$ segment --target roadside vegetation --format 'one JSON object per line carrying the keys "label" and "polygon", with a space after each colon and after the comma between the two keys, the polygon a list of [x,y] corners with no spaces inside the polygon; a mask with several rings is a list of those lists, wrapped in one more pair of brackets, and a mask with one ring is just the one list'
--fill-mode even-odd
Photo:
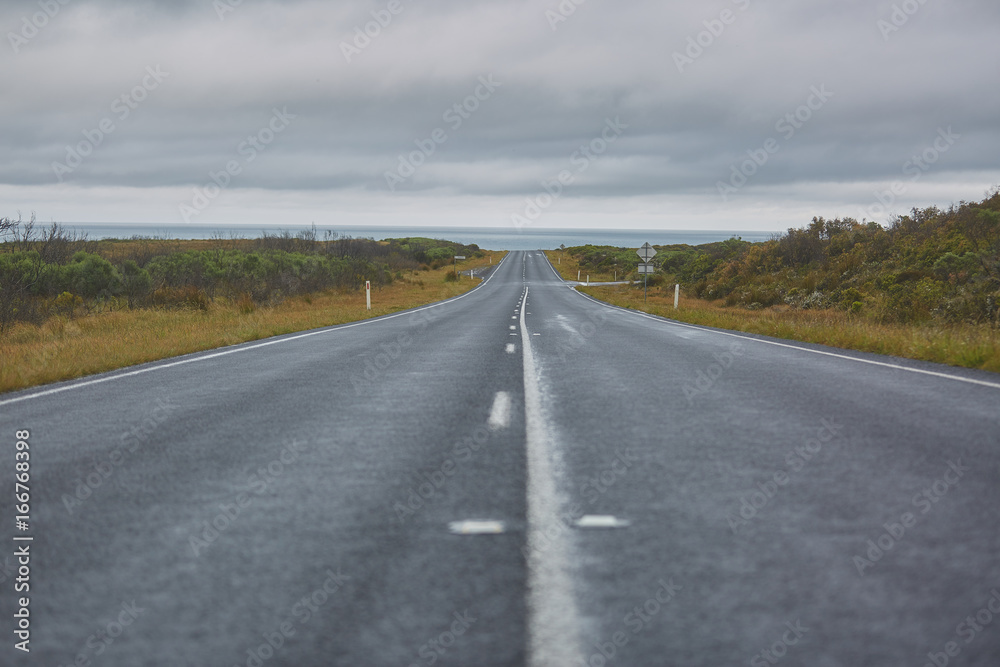
{"label": "roadside vegetation", "polygon": [[[86,375],[163,358],[308,329],[378,316],[459,295],[479,282],[454,274],[452,257],[464,254],[468,259],[457,266],[462,271],[499,262],[504,254],[446,241],[416,238],[396,239],[381,242],[332,236],[318,240],[314,230],[249,239],[237,238],[186,241],[146,238],[92,241],[70,235],[57,224],[41,231],[30,221],[1,219],[0,232],[0,392]],[[366,309],[364,281],[372,285],[372,311]]]}
{"label": "roadside vegetation", "polygon": [[[644,306],[641,286],[588,288],[590,294],[616,304],[645,310],[684,321],[854,349],[889,354],[1000,372],[1000,191],[995,190],[981,203],[961,203],[946,210],[928,208],[895,218],[888,227],[847,218],[828,220],[817,216],[804,228],[792,229],[765,242],[749,243],[736,238],[699,246],[657,245],[656,273],[649,277],[649,300]],[[584,246],[562,250],[562,276],[575,280],[576,265],[582,272],[606,276],[609,267],[630,261],[630,279],[637,281],[635,249]],[[680,282],[684,297],[679,310],[673,311],[673,285]],[[548,254],[556,264],[559,250]]]}

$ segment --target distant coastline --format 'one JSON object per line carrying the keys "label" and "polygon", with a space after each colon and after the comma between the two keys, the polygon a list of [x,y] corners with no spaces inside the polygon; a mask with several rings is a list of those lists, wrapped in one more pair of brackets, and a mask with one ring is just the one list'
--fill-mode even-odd
{"label": "distant coastline", "polygon": [[[775,232],[753,231],[678,230],[532,229],[456,227],[356,227],[328,225],[315,225],[320,239],[327,229],[342,236],[380,240],[385,238],[424,237],[449,240],[465,244],[474,244],[487,249],[525,250],[557,248],[561,244],[572,246],[590,244],[623,247],[638,247],[647,242],[658,245],[682,243],[696,245],[725,240],[736,235],[747,241],[765,241]],[[301,226],[219,224],[215,225],[183,224],[106,223],[68,223],[61,223],[67,229],[86,234],[92,240],[141,236],[175,239],[210,239],[217,235],[256,238],[266,232],[270,234],[280,233],[288,229],[294,235],[307,227]]]}

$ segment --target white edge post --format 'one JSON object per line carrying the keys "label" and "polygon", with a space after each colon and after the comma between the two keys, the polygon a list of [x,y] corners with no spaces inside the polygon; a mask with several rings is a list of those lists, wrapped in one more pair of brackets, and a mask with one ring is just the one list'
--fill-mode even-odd
{"label": "white edge post", "polygon": [[370,281],[366,281],[366,296],[367,310],[371,310],[371,294]]}
{"label": "white edge post", "polygon": [[679,284],[675,284],[674,305],[674,310],[678,309],[679,301]]}

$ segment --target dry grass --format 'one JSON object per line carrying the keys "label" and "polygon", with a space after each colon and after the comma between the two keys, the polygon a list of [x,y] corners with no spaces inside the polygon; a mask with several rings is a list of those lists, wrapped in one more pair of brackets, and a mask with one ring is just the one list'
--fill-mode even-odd
{"label": "dry grass", "polygon": [[[610,282],[616,280],[614,272],[605,273],[590,269],[581,269],[578,259],[566,252],[555,250],[550,250],[544,252],[552,264],[564,279],[570,281],[577,281],[578,271],[581,282],[586,282],[589,273],[591,282]],[[627,280],[627,273],[623,270],[617,273],[617,280]]]}
{"label": "dry grass", "polygon": [[747,310],[682,296],[678,311],[673,308],[673,285],[652,290],[644,306],[641,290],[620,286],[581,288],[584,292],[609,303],[695,324],[760,334],[781,338],[978,369],[1000,372],[1000,333],[987,326],[961,325],[898,325],[874,323],[842,311],[824,310],[803,310],[780,307],[758,310]]}
{"label": "dry grass", "polygon": [[[136,364],[292,332],[366,319],[453,297],[467,291],[480,282],[464,278],[454,282],[444,282],[444,275],[453,268],[449,265],[438,270],[410,272],[390,286],[372,291],[372,310],[367,312],[364,291],[346,292],[331,291],[291,298],[276,306],[248,308],[245,303],[216,300],[210,304],[207,311],[187,309],[149,309],[108,312],[72,319],[55,316],[40,326],[18,324],[0,336],[0,393],[116,369]],[[462,262],[461,270],[488,265],[488,259]],[[494,262],[499,262],[504,253],[493,253]]]}

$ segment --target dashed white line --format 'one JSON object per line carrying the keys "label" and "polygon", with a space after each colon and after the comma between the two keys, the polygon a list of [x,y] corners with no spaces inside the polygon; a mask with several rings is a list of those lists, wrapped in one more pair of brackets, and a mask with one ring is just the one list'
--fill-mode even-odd
{"label": "dashed white line", "polygon": [[487,424],[490,430],[497,430],[509,427],[511,418],[511,399],[508,392],[501,391],[496,393]]}
{"label": "dashed white line", "polygon": [[516,346],[513,344],[510,343],[506,344],[505,351],[509,354],[513,354],[516,350]]}
{"label": "dashed white line", "polygon": [[498,534],[503,533],[505,529],[505,525],[503,521],[489,520],[463,520],[449,523],[449,529],[451,533],[461,535]]}

